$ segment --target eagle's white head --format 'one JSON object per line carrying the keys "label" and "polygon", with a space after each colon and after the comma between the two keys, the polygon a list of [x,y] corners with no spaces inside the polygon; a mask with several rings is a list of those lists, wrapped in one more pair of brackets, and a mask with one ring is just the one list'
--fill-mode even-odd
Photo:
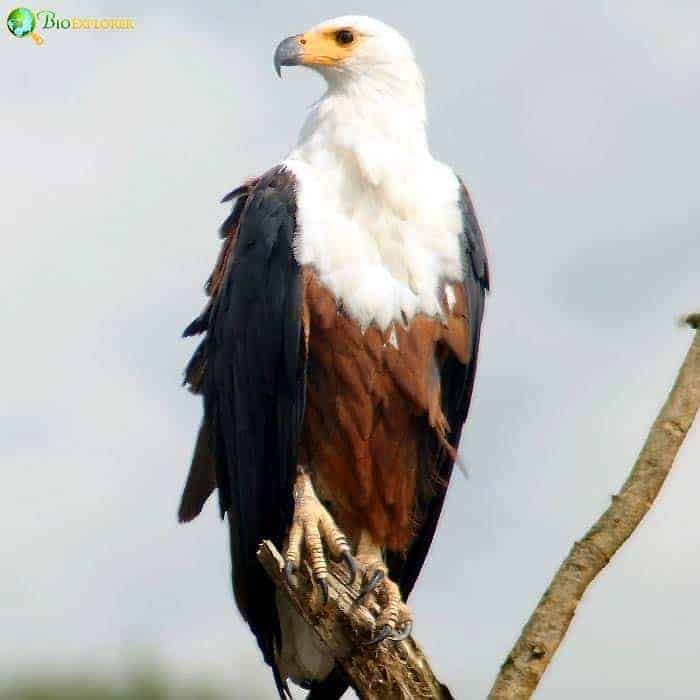
{"label": "eagle's white head", "polygon": [[386,111],[391,111],[391,105],[400,105],[403,113],[402,119],[413,118],[421,122],[425,121],[425,106],[423,78],[409,43],[399,32],[380,21],[366,16],[344,16],[322,22],[303,33],[289,37],[278,45],[274,58],[275,68],[279,74],[282,66],[303,65],[314,69],[324,77],[328,85],[328,95],[343,95],[352,99],[355,106],[360,109],[372,103],[382,102]]}

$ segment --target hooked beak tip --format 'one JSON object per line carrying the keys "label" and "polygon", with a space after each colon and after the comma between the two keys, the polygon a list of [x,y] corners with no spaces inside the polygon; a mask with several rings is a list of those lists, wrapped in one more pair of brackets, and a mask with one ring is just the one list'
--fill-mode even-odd
{"label": "hooked beak tip", "polygon": [[299,40],[300,35],[296,35],[284,39],[277,47],[274,56],[274,67],[278,77],[282,77],[281,66],[288,66],[299,65],[302,57],[302,52]]}

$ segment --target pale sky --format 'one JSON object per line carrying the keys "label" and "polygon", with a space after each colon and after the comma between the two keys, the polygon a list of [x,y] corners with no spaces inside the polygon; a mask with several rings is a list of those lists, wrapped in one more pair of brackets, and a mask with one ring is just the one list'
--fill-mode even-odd
{"label": "pale sky", "polygon": [[[487,238],[493,272],[475,400],[461,448],[470,478],[456,474],[434,547],[411,603],[416,619],[415,633],[439,675],[460,699],[484,698],[507,652],[572,542],[583,534],[622,483],[670,386],[692,336],[675,325],[680,315],[700,307],[700,136],[700,3],[687,1],[491,2],[368,2],[214,3],[209,10],[76,1],[51,5],[59,16],[133,16],[138,27],[132,33],[45,32],[42,48],[4,33],[0,45],[4,79],[0,125],[3,131],[0,286],[4,381],[0,409],[0,562],[0,676],[42,664],[117,669],[136,652],[151,655],[181,677],[210,676],[229,684],[232,698],[275,698],[271,677],[231,600],[226,530],[212,502],[192,526],[177,526],[175,514],[201,410],[199,401],[180,388],[181,370],[195,346],[178,334],[204,303],[202,288],[218,250],[217,227],[228,211],[217,200],[247,177],[283,159],[322,83],[308,70],[288,70],[282,82],[273,73],[272,56],[278,41],[328,17],[350,13],[372,14],[399,28],[412,42],[428,83],[430,139],[434,152],[466,178]],[[650,516],[584,598],[570,632],[537,693],[541,700],[697,698],[700,567],[700,432],[695,426]]]}

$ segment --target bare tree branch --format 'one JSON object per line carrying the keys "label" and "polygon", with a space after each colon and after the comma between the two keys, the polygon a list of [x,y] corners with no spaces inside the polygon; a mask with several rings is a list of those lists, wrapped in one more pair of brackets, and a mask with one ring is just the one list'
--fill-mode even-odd
{"label": "bare tree branch", "polygon": [[[489,700],[523,700],[530,698],[566,633],[581,598],[588,586],[633,532],[652,505],[672,466],[676,455],[694,419],[700,405],[700,329],[696,334],[669,397],[652,427],[646,442],[627,480],[618,494],[613,497],[611,505],[580,541],[576,543],[552,580],[503,665],[489,695]],[[687,317],[684,322],[696,329],[700,328],[700,312]]]}
{"label": "bare tree branch", "polygon": [[385,641],[377,645],[365,646],[362,642],[371,638],[375,619],[369,610],[357,601],[359,587],[346,584],[347,572],[342,565],[329,560],[329,601],[324,605],[318,588],[312,585],[308,571],[296,576],[299,583],[293,588],[289,586],[283,573],[284,560],[272,543],[265,540],[258,549],[258,558],[282,595],[286,596],[306,621],[315,631],[319,639],[330,655],[340,664],[354,689],[362,700],[405,700],[423,698],[439,700],[450,700],[452,696],[447,688],[439,683],[432,671],[428,661],[412,637],[400,642]]}

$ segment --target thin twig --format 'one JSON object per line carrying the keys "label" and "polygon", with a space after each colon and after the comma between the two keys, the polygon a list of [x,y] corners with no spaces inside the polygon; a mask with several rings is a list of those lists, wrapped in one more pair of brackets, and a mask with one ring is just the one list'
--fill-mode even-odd
{"label": "thin twig", "polygon": [[700,312],[699,312],[688,315],[681,319],[681,325],[687,325],[696,330],[700,329]]}
{"label": "thin twig", "polygon": [[[552,580],[503,665],[489,695],[489,700],[524,700],[530,698],[566,633],[581,598],[588,586],[637,527],[655,500],[673,464],[676,455],[694,419],[700,405],[700,329],[692,343],[671,393],[652,427],[646,442],[627,480],[606,511],[580,541],[576,543]],[[700,326],[700,313],[687,316],[684,322],[697,330]]]}
{"label": "thin twig", "polygon": [[258,559],[276,585],[279,592],[287,598],[315,632],[324,647],[343,669],[351,685],[362,700],[405,700],[422,698],[440,700],[450,700],[452,696],[447,688],[439,683],[432,671],[427,659],[412,637],[399,642],[387,640],[371,647],[361,643],[372,638],[375,618],[368,609],[358,602],[358,584],[351,585],[346,584],[347,572],[343,565],[329,560],[329,600],[324,606],[318,587],[313,586],[307,571],[297,575],[297,585],[293,588],[288,585],[283,572],[284,561],[274,545],[267,540],[262,542],[258,552]]}

